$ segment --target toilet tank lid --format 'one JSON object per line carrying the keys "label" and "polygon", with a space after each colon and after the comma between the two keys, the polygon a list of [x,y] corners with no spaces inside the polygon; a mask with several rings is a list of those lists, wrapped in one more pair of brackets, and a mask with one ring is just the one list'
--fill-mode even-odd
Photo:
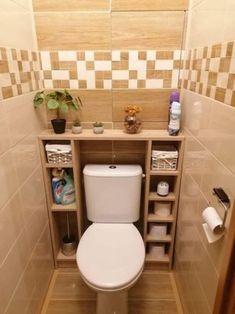
{"label": "toilet tank lid", "polygon": [[89,164],[84,167],[83,172],[84,175],[98,177],[124,177],[137,176],[142,175],[142,169],[140,165],[103,165],[93,164]]}

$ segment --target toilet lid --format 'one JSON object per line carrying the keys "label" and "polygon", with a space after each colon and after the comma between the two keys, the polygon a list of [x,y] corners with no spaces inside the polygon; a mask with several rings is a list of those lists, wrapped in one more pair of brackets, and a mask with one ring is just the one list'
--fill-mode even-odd
{"label": "toilet lid", "polygon": [[98,288],[109,289],[117,288],[125,285],[132,281],[139,273],[143,267],[145,256],[145,250],[143,240],[137,228],[132,224],[113,224],[93,223],[86,231],[83,235],[79,243],[76,257],[78,266],[81,273],[87,281]]}

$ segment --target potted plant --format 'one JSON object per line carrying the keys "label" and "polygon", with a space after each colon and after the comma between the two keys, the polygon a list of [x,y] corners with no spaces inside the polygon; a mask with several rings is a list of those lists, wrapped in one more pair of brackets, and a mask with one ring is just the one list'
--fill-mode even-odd
{"label": "potted plant", "polygon": [[80,119],[75,119],[73,122],[72,129],[72,133],[77,134],[81,133],[82,132],[82,128],[81,123],[79,120]]}
{"label": "potted plant", "polygon": [[101,122],[94,122],[93,125],[93,132],[96,134],[102,134],[104,131],[103,123]]}
{"label": "potted plant", "polygon": [[46,104],[48,109],[51,110],[56,110],[57,116],[56,118],[51,120],[52,125],[55,133],[56,133],[60,134],[65,132],[66,120],[62,118],[61,117],[61,113],[67,113],[70,109],[76,111],[82,106],[82,104],[81,99],[77,96],[78,97],[74,97],[66,90],[61,91],[55,90],[46,94],[44,91],[41,91],[37,92],[33,100],[35,108],[39,107],[42,103]]}

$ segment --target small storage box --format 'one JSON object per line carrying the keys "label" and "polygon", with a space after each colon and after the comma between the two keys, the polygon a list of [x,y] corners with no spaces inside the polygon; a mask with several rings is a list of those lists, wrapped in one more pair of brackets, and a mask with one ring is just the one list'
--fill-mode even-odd
{"label": "small storage box", "polygon": [[71,163],[72,161],[72,156],[71,145],[50,144],[46,144],[45,148],[47,155],[48,163],[52,163],[50,164],[57,163],[62,163],[60,164],[67,163]]}
{"label": "small storage box", "polygon": [[170,146],[153,146],[152,153],[152,170],[176,170],[177,168],[178,152],[174,146],[172,145],[168,145]]}

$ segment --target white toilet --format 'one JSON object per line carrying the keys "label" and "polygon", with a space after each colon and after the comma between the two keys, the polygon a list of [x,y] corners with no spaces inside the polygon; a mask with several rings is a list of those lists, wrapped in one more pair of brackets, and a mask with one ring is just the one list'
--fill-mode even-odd
{"label": "white toilet", "polygon": [[97,291],[97,314],[128,314],[128,306],[127,302],[128,290],[137,280],[141,274],[143,269],[145,256],[145,249],[143,240],[139,232],[133,223],[139,219],[141,191],[142,169],[139,165],[86,165],[83,170],[87,211],[88,219],[94,223],[84,232],[79,243],[76,256],[77,264],[83,279],[89,287]]}

